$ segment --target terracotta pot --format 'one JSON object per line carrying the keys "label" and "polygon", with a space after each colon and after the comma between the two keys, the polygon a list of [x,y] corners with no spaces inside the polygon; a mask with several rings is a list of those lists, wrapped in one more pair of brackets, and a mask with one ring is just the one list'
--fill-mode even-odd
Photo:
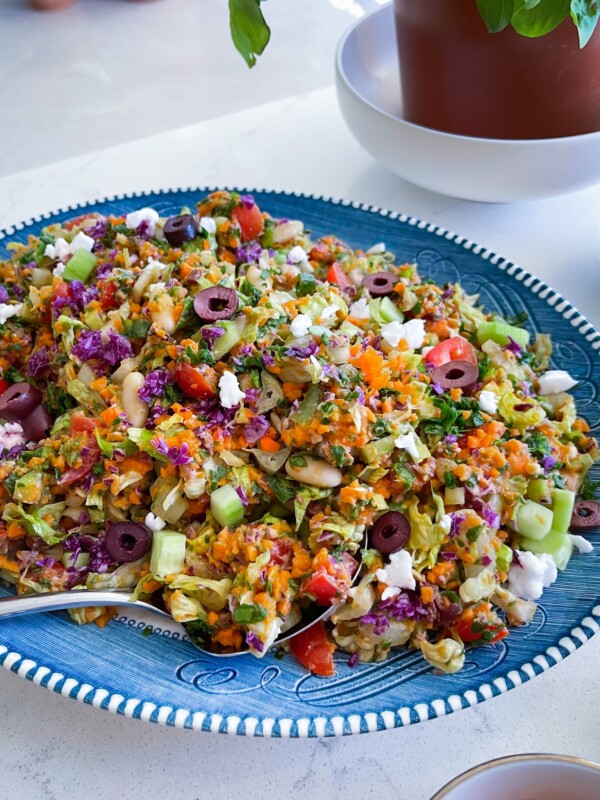
{"label": "terracotta pot", "polygon": [[470,136],[517,139],[561,137],[600,130],[600,29],[596,31],[585,48],[580,51],[576,28],[569,18],[549,35],[536,39],[522,37],[509,28],[500,33],[490,34],[478,13],[475,0],[394,0],[405,118],[420,125]]}
{"label": "terracotta pot", "polygon": [[76,0],[29,0],[32,8],[36,10],[45,11],[52,11],[65,9],[73,4]]}

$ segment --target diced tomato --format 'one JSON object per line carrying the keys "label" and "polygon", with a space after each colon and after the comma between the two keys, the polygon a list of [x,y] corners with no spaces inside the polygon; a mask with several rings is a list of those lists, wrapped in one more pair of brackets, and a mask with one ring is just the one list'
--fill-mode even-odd
{"label": "diced tomato", "polygon": [[338,263],[333,263],[327,273],[327,282],[337,284],[341,291],[344,291],[348,289],[352,286],[352,282]]}
{"label": "diced tomato", "polygon": [[291,652],[301,664],[315,674],[326,677],[330,677],[334,675],[333,653],[336,646],[330,642],[326,634],[323,622],[319,622],[291,639],[289,643]]}
{"label": "diced tomato", "polygon": [[1,395],[9,388],[10,384],[10,383],[0,378],[0,395]]}
{"label": "diced tomato", "polygon": [[242,204],[233,209],[232,218],[240,225],[242,242],[254,240],[261,236],[264,230],[264,221],[258,206],[255,204],[249,208]]}
{"label": "diced tomato", "polygon": [[324,570],[319,570],[310,576],[303,584],[303,592],[314,597],[316,605],[330,606],[340,598],[340,588],[336,579]]}
{"label": "diced tomato", "polygon": [[275,564],[282,565],[287,562],[291,561],[291,544],[289,539],[285,538],[274,539],[270,552],[271,554],[271,561]]}
{"label": "diced tomato", "polygon": [[101,286],[99,294],[99,301],[103,310],[105,311],[119,307],[119,302],[115,299],[115,295],[117,287],[113,282],[104,282]]}
{"label": "diced tomato", "polygon": [[176,382],[183,392],[188,395],[197,399],[209,399],[215,397],[217,392],[217,373],[211,367],[204,365],[196,367],[186,363],[180,363],[176,368],[174,375]]}
{"label": "diced tomato", "polygon": [[456,336],[442,341],[426,354],[425,361],[431,364],[436,368],[452,361],[465,361],[472,364],[477,365],[477,359],[475,351],[472,345],[462,337]]}
{"label": "diced tomato", "polygon": [[96,420],[87,417],[81,412],[77,411],[71,416],[70,425],[70,433],[73,435],[84,432],[92,432],[97,426]]}
{"label": "diced tomato", "polygon": [[490,644],[499,641],[507,636],[508,632],[504,624],[499,620],[495,621],[483,619],[478,619],[478,615],[474,614],[472,609],[467,609],[456,623],[452,626],[454,631],[464,643],[471,643]]}
{"label": "diced tomato", "polygon": [[52,309],[57,298],[70,299],[70,289],[69,284],[62,280],[54,280],[52,287],[52,291],[49,303],[47,303],[44,317],[44,321],[46,324],[50,324],[52,320]]}
{"label": "diced tomato", "polygon": [[94,466],[100,459],[100,452],[99,447],[95,444],[88,442],[86,451],[81,457],[81,464],[77,467],[71,468],[65,471],[57,481],[58,485],[64,486],[74,483],[87,476],[91,471]]}

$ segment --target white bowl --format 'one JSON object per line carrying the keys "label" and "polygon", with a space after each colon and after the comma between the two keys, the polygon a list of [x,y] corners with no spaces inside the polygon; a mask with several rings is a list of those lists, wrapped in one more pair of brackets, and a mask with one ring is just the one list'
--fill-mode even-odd
{"label": "white bowl", "polygon": [[598,800],[600,796],[600,765],[574,757],[544,754],[510,756],[484,763],[458,776],[433,796],[430,800]]}
{"label": "white bowl", "polygon": [[388,4],[359,20],[342,38],[336,54],[336,80],[338,99],[345,121],[358,142],[375,159],[403,178],[425,188],[444,194],[465,199],[486,202],[507,202],[555,196],[588,188],[600,182],[600,132],[562,138],[531,140],[484,139],[450,134],[413,124],[403,119],[393,12],[392,4]]}

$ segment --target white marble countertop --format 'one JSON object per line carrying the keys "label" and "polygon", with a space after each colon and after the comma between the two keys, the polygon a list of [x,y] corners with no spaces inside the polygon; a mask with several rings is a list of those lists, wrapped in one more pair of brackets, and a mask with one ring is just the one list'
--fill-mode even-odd
{"label": "white marble countertop", "polygon": [[[183,732],[116,717],[61,698],[1,670],[0,703],[4,734],[0,763],[6,797],[50,799],[93,795],[111,799],[151,790],[153,795],[225,800],[238,795],[249,799],[291,794],[322,800],[388,796],[402,800],[425,800],[450,777],[479,762],[510,753],[546,751],[576,755],[600,761],[600,727],[596,683],[600,667],[599,636],[557,666],[523,686],[482,705],[426,723],[394,731],[335,740],[258,740]],[[600,225],[600,193],[596,191],[533,204],[491,206],[464,202],[438,196],[402,182],[373,163],[352,140],[337,111],[333,90],[327,88],[105,150],[0,179],[0,227],[70,204],[109,194],[172,186],[235,185],[285,189],[347,198],[409,213],[458,232],[524,266],[563,293],[596,325],[600,324]]]}

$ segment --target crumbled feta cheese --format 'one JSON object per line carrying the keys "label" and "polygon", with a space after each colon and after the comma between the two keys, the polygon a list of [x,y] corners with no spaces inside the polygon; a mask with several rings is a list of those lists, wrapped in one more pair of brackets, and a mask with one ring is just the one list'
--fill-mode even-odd
{"label": "crumbled feta cheese", "polygon": [[417,318],[404,323],[394,321],[385,325],[381,329],[381,334],[383,339],[392,347],[396,347],[402,339],[406,341],[410,350],[414,350],[419,349],[423,344],[425,337],[425,321]]}
{"label": "crumbled feta cheese", "polygon": [[287,255],[287,261],[296,264],[308,260],[308,255],[304,249],[301,246],[297,245],[290,249]]}
{"label": "crumbled feta cheese", "polygon": [[218,385],[221,404],[225,408],[230,409],[236,407],[245,397],[245,393],[241,391],[237,377],[233,372],[226,370],[220,378]]}
{"label": "crumbled feta cheese", "polygon": [[579,535],[569,534],[573,545],[578,551],[581,554],[589,553],[593,551],[593,547],[591,543],[584,537]]}
{"label": "crumbled feta cheese", "polygon": [[0,303],[0,325],[6,324],[4,323],[11,317],[20,315],[23,305],[24,304],[20,303],[12,304]]}
{"label": "crumbled feta cheese", "polygon": [[43,254],[49,258],[62,260],[70,254],[70,245],[64,238],[58,237],[53,245],[48,243]]}
{"label": "crumbled feta cheese", "polygon": [[96,241],[93,238],[87,235],[81,230],[72,240],[69,246],[70,253],[72,254],[82,249],[90,253]]}
{"label": "crumbled feta cheese", "polygon": [[366,319],[370,319],[369,304],[367,298],[362,298],[351,304],[349,310],[349,316],[359,320]]}
{"label": "crumbled feta cheese", "polygon": [[0,425],[0,452],[7,451],[18,445],[26,444],[22,426],[16,422],[7,422],[4,424]]}
{"label": "crumbled feta cheese", "polygon": [[419,454],[415,432],[411,431],[398,437],[397,437],[394,443],[396,448],[407,451],[416,463],[419,461]]}
{"label": "crumbled feta cheese", "polygon": [[544,589],[556,581],[557,577],[557,570],[555,562],[549,554],[536,555],[527,551],[516,551],[519,563],[515,562],[511,565],[508,576],[508,587],[515,595],[535,600],[541,597]]}
{"label": "crumbled feta cheese", "polygon": [[56,277],[61,277],[64,272],[65,268],[65,264],[59,261],[52,271],[52,274]]}
{"label": "crumbled feta cheese", "polygon": [[368,254],[377,254],[384,253],[386,250],[385,244],[382,242],[375,244],[365,252]]}
{"label": "crumbled feta cheese", "polygon": [[539,395],[545,395],[568,391],[576,385],[577,381],[572,378],[569,373],[563,370],[549,370],[539,377]]}
{"label": "crumbled feta cheese", "polygon": [[313,325],[312,320],[308,315],[302,314],[298,314],[292,321],[290,325],[290,330],[293,336],[297,338],[300,338],[308,334],[309,328]]}
{"label": "crumbled feta cheese", "polygon": [[449,514],[444,514],[438,524],[446,534],[449,534],[452,526],[452,518]]}
{"label": "crumbled feta cheese", "polygon": [[211,217],[202,217],[200,220],[200,227],[206,231],[210,235],[216,234],[217,229],[215,220]]}
{"label": "crumbled feta cheese", "polygon": [[332,304],[325,307],[320,315],[321,319],[326,320],[334,316],[340,310],[338,306]]}
{"label": "crumbled feta cheese", "polygon": [[136,230],[141,224],[143,222],[147,223],[147,233],[151,236],[154,234],[155,226],[159,219],[159,214],[154,209],[146,207],[127,214],[126,219],[126,226],[131,229]]}
{"label": "crumbled feta cheese", "polygon": [[479,395],[479,406],[482,411],[491,414],[497,413],[498,409],[498,396],[494,392],[487,390],[482,390]]}
{"label": "crumbled feta cheese", "polygon": [[162,530],[166,527],[166,523],[163,519],[156,515],[151,512],[149,512],[146,516],[144,521],[146,526],[153,532],[157,532]]}
{"label": "crumbled feta cheese", "polygon": [[416,587],[416,582],[412,570],[412,558],[409,552],[405,550],[401,550],[391,554],[389,562],[385,567],[376,571],[376,578],[387,586],[382,595],[382,601],[398,595],[402,589],[409,589],[414,590]]}

